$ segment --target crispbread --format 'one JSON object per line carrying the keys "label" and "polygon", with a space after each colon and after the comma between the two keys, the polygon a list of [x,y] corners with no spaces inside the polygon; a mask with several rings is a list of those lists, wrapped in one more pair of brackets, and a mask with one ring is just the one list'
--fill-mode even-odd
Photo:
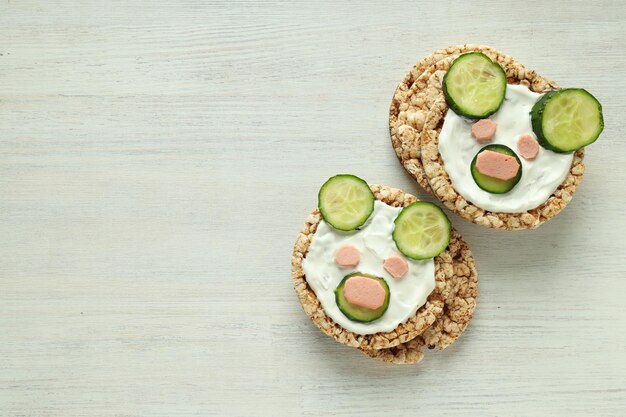
{"label": "crispbread", "polygon": [[[452,63],[450,58],[438,62],[439,67],[432,72],[427,83],[429,91],[437,91],[437,99],[428,111],[420,137],[422,166],[431,188],[446,207],[474,223],[498,229],[510,230],[533,229],[553,217],[567,205],[581,180],[584,169],[583,159],[584,153],[583,148],[575,153],[568,175],[563,182],[545,203],[536,208],[520,213],[502,213],[486,211],[465,200],[454,188],[447,173],[438,148],[438,139],[448,107],[444,98],[441,86],[443,76]],[[510,57],[493,50],[481,50],[505,70],[509,84],[522,84],[535,92],[542,93],[559,88],[555,83],[526,68]]]}
{"label": "crispbread", "polygon": [[410,341],[388,349],[360,349],[367,355],[375,359],[385,362],[399,364],[411,364],[419,362],[423,359],[422,347],[444,349],[454,342],[464,331],[472,317],[476,304],[476,300],[478,293],[478,282],[474,259],[466,243],[457,232],[453,231],[448,251],[452,259],[454,273],[451,279],[447,281],[447,285],[451,288],[449,297],[445,303],[443,315],[436,320],[434,324],[421,335]]}
{"label": "crispbread", "polygon": [[[403,166],[425,190],[436,195],[448,208],[472,222],[497,229],[514,230],[535,228],[555,215],[569,203],[584,172],[584,149],[575,152],[569,173],[561,185],[544,204],[534,209],[521,213],[496,213],[483,210],[462,198],[454,189],[446,172],[438,150],[438,136],[447,108],[441,87],[441,83],[443,76],[456,57],[465,52],[476,51],[482,52],[500,64],[506,71],[509,84],[524,84],[533,91],[541,93],[559,88],[555,83],[526,68],[507,55],[487,46],[473,45],[460,45],[442,49],[419,61],[405,77],[396,90],[390,107],[389,122],[391,139],[395,152]],[[425,165],[429,166],[429,172],[426,172]],[[429,146],[424,149],[425,142]],[[436,193],[432,190],[437,187]]]}
{"label": "crispbread", "polygon": [[[308,218],[296,240],[292,256],[292,278],[294,287],[305,312],[322,332],[332,337],[339,342],[348,346],[373,349],[390,348],[413,339],[426,331],[443,312],[445,300],[449,297],[452,288],[446,283],[453,279],[454,266],[452,257],[448,249],[435,258],[435,288],[428,298],[426,304],[418,309],[415,315],[406,322],[399,325],[391,332],[366,335],[359,335],[344,329],[327,316],[314,292],[308,284],[302,268],[302,261],[305,257],[314,234],[321,219],[319,212],[316,208]],[[370,185],[376,199],[394,207],[403,207],[417,201],[416,197],[391,187],[376,185]]]}

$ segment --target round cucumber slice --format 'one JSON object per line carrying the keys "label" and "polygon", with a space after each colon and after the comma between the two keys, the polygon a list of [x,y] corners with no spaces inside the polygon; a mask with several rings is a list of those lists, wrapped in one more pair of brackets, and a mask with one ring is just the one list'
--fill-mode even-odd
{"label": "round cucumber slice", "polygon": [[[356,272],[346,275],[335,290],[335,297],[336,303],[339,308],[346,317],[353,321],[367,323],[378,319],[385,313],[389,305],[390,293],[389,287],[383,278],[363,273]],[[385,299],[383,305],[377,309],[374,310],[351,304],[345,299],[343,292],[344,287],[347,280],[355,276],[361,276],[377,280],[382,286],[385,291]]]}
{"label": "round cucumber slice", "polygon": [[584,89],[569,88],[547,93],[534,105],[530,113],[533,130],[540,144],[545,148],[558,153],[569,153],[575,151],[596,141],[604,127],[602,109],[601,105],[596,98]]}
{"label": "round cucumber slice", "polygon": [[500,65],[494,62],[481,52],[473,52],[461,55],[453,63],[444,76],[442,87],[447,104],[453,111],[461,116],[473,119],[485,118],[494,113],[499,109],[505,98],[507,82],[506,74]]}
{"label": "round cucumber slice", "polygon": [[395,243],[399,251],[411,259],[426,259],[434,257],[438,255],[446,249],[449,243],[451,230],[451,225],[449,219],[441,209],[433,203],[420,201],[411,204],[402,210],[394,222],[395,227],[392,236]]}
{"label": "round cucumber slice", "polygon": [[[476,155],[471,162],[471,173],[474,180],[479,187],[485,191],[495,194],[503,194],[508,192],[515,187],[520,180],[522,175],[522,165],[520,159],[512,149],[504,145],[497,144],[494,144],[483,147]],[[506,155],[514,157],[517,161],[519,168],[517,175],[513,178],[506,181],[488,176],[480,173],[476,167],[476,162],[479,154],[487,150],[497,152]]]}
{"label": "round cucumber slice", "polygon": [[332,177],[324,183],[320,189],[318,196],[318,206],[325,221],[334,228],[343,231],[351,231],[363,225],[370,216],[374,209],[374,204],[375,198],[368,184],[363,180],[353,175],[342,174]]}

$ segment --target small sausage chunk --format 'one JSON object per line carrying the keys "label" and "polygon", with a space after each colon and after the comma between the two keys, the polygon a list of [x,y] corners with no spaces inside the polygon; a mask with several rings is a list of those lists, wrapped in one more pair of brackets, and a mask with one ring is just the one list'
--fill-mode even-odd
{"label": "small sausage chunk", "polygon": [[378,280],[362,276],[355,276],[350,278],[344,283],[343,294],[345,298],[350,304],[374,310],[379,308],[384,304],[385,298],[385,290]]}
{"label": "small sausage chunk", "polygon": [[484,175],[505,181],[512,179],[517,175],[520,167],[515,157],[496,152],[490,150],[486,150],[480,153],[479,152],[476,162],[476,167],[479,172]]}
{"label": "small sausage chunk", "polygon": [[481,119],[473,124],[471,128],[471,133],[476,139],[479,143],[485,143],[491,141],[495,135],[496,131],[496,124],[493,120],[489,119]]}
{"label": "small sausage chunk", "polygon": [[402,278],[408,271],[408,263],[402,258],[398,256],[393,256],[386,258],[383,264],[384,269],[394,278],[397,279]]}
{"label": "small sausage chunk", "polygon": [[525,135],[520,136],[517,142],[517,147],[520,154],[523,158],[529,160],[533,160],[537,155],[539,151],[539,144],[532,136],[528,134],[523,134]]}
{"label": "small sausage chunk", "polygon": [[358,265],[360,261],[360,253],[358,249],[353,246],[349,245],[344,245],[336,252],[335,257],[335,261],[339,266],[344,267],[354,267]]}

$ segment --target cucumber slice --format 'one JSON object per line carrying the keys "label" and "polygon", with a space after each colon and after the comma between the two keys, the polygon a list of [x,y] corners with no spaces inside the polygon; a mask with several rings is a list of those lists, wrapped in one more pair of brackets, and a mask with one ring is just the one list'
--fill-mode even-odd
{"label": "cucumber slice", "polygon": [[444,76],[442,87],[447,104],[453,111],[461,116],[473,119],[485,118],[494,113],[499,109],[505,98],[507,82],[506,74],[500,65],[494,62],[481,52],[473,52],[461,55],[453,63]]}
{"label": "cucumber slice", "polygon": [[[495,194],[503,194],[509,192],[520,181],[522,174],[522,165],[519,158],[512,149],[504,145],[497,144],[493,144],[484,147],[476,154],[471,163],[471,173],[474,180],[479,187],[485,191]],[[479,154],[487,150],[497,152],[506,155],[515,157],[519,165],[519,170],[517,175],[513,178],[506,181],[484,175],[485,174],[480,173],[476,167],[476,162]]]}
{"label": "cucumber slice", "polygon": [[558,153],[569,153],[595,142],[604,128],[602,109],[601,105],[596,98],[584,89],[569,88],[547,93],[534,105],[530,113],[533,130],[540,144],[545,148]]}
{"label": "cucumber slice", "polygon": [[343,231],[351,231],[363,225],[370,216],[374,209],[374,203],[375,197],[368,185],[365,181],[353,175],[343,174],[332,177],[324,183],[320,189],[318,196],[318,206],[325,221],[334,228]]}
{"label": "cucumber slice", "polygon": [[406,207],[404,207],[394,222],[395,227],[392,236],[398,250],[411,259],[426,259],[434,257],[438,255],[446,249],[449,243],[451,230],[451,225],[449,219],[441,209],[433,203],[420,201],[413,203]]}
{"label": "cucumber slice", "polygon": [[[378,277],[371,275],[357,272],[346,275],[335,290],[335,294],[336,304],[345,316],[354,321],[367,323],[378,319],[385,313],[389,305],[390,293],[389,287],[383,278]],[[371,278],[380,282],[385,291],[386,297],[383,305],[377,309],[374,310],[355,305],[348,302],[343,295],[344,286],[347,280],[354,276],[361,276]]]}

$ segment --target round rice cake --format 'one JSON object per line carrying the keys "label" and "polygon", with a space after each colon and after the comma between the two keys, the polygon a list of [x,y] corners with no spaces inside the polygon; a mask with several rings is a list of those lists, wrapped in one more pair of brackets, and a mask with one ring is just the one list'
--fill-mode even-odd
{"label": "round rice cake", "polygon": [[[434,258],[435,266],[435,288],[428,297],[426,302],[407,322],[399,324],[392,332],[383,332],[367,335],[361,335],[346,330],[327,316],[314,292],[307,282],[302,266],[302,262],[305,257],[318,225],[322,218],[317,208],[308,218],[296,240],[292,256],[292,279],[294,287],[304,311],[322,332],[339,342],[346,345],[359,348],[379,349],[390,348],[409,341],[422,334],[443,314],[445,301],[448,297],[451,289],[447,284],[452,278],[454,273],[454,266],[449,248]],[[370,185],[376,199],[394,207],[404,207],[416,201],[416,197],[394,188],[378,185]]]}
{"label": "round rice cake", "polygon": [[443,315],[436,320],[434,324],[421,335],[410,341],[389,349],[361,349],[363,353],[375,359],[385,362],[397,364],[412,364],[420,362],[423,358],[422,348],[426,346],[431,349],[436,347],[442,350],[454,343],[464,331],[472,318],[476,305],[476,300],[478,293],[478,278],[474,259],[467,244],[455,230],[451,237],[451,242],[448,249],[452,258],[454,273],[447,284],[450,289],[450,295],[445,302]]}
{"label": "round rice cake", "polygon": [[[483,226],[506,230],[534,229],[556,215],[568,204],[581,181],[584,170],[583,158],[584,150],[580,148],[574,155],[568,175],[546,202],[535,208],[521,213],[505,213],[486,211],[466,200],[455,190],[445,169],[445,165],[439,152],[438,140],[448,107],[443,94],[442,85],[443,78],[454,59],[444,59],[438,63],[439,68],[433,71],[427,83],[429,91],[437,91],[436,100],[427,113],[422,132],[420,136],[422,165],[431,189],[446,207],[466,219]],[[532,92],[543,93],[559,88],[555,83],[526,68],[512,58],[493,50],[482,50],[482,52],[503,68],[506,74],[508,84],[521,84],[527,86]]]}
{"label": "round rice cake", "polygon": [[436,90],[429,89],[428,81],[433,72],[438,69],[437,64],[442,60],[448,58],[454,59],[463,53],[475,51],[495,50],[486,46],[470,44],[450,46],[437,51],[417,62],[407,74],[397,87],[394,93],[389,110],[389,128],[392,145],[399,160],[403,166],[428,193],[433,193],[423,170],[420,151],[420,137],[426,114],[438,96]]}

